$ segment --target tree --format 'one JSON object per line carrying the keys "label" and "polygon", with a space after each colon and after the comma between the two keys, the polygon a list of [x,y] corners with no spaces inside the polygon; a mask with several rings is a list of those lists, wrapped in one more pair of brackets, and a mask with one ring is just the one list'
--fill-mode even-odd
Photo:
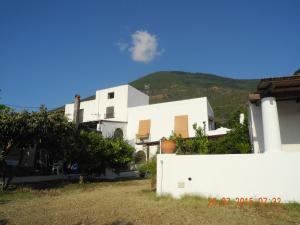
{"label": "tree", "polygon": [[[30,122],[30,114],[26,111],[19,113],[7,108],[3,108],[5,109],[0,110],[0,148],[1,152],[0,156],[2,177],[3,178],[2,189],[6,189],[9,183],[12,178],[11,169],[6,162],[6,158],[7,156],[13,148],[19,148],[21,153],[24,149],[32,144],[33,128]],[[19,161],[23,158],[20,153],[20,157]],[[10,178],[6,179],[7,175]]]}
{"label": "tree", "polygon": [[33,148],[35,149],[40,148],[47,149],[52,160],[62,159],[64,156],[64,148],[70,148],[73,142],[72,137],[75,131],[75,128],[73,123],[68,122],[64,115],[58,112],[53,112],[49,113],[43,105],[38,112],[31,112],[25,111],[19,113],[7,108],[0,110],[0,139],[1,161],[1,169],[3,181],[3,189],[7,188],[14,174],[11,172],[11,168],[7,165],[6,160],[7,156],[13,148],[18,150],[19,154],[18,167],[21,165],[23,157],[24,151],[29,148]]}
{"label": "tree", "polygon": [[[210,141],[208,146],[209,154],[237,154],[242,153],[242,154],[251,152],[251,146],[249,138],[248,120],[247,111],[242,109],[236,111],[232,113],[230,118],[227,123],[227,124],[231,129],[231,131],[224,136],[218,139]],[[245,117],[244,122],[243,124],[240,124],[239,119],[240,113],[244,113]]]}
{"label": "tree", "polygon": [[182,136],[178,136],[175,138],[177,151],[178,154],[207,154],[208,152],[208,138],[205,134],[205,129],[199,126],[198,127],[196,123],[192,125],[195,132],[195,137],[191,139],[186,140],[181,137]]}
{"label": "tree", "polygon": [[93,173],[104,174],[106,168],[111,168],[118,173],[122,169],[126,167],[133,159],[134,148],[125,141],[119,138],[104,138],[100,133],[93,131],[87,131],[81,130],[77,137],[77,146],[73,148],[66,154],[66,158],[69,163],[78,163],[80,168],[81,172],[85,174],[89,174]]}

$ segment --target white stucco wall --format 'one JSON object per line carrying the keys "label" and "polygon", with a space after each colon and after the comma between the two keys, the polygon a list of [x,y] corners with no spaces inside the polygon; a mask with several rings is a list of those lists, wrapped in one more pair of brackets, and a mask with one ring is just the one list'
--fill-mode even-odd
{"label": "white stucco wall", "polygon": [[[194,136],[193,124],[196,123],[200,126],[203,126],[203,122],[207,122],[205,123],[208,124],[207,103],[207,97],[198,98],[186,100],[163,103],[148,105],[144,106],[132,107],[128,109],[128,115],[127,136],[129,141],[133,144],[135,143],[136,135],[138,132],[139,125],[139,121],[149,119],[151,120],[150,137],[150,141],[157,141],[164,137],[169,137],[174,129],[174,122],[175,116],[184,115],[188,115],[188,128],[189,136],[192,137]],[[205,127],[208,129],[208,126]]]}
{"label": "white stucco wall", "polygon": [[206,155],[183,155],[167,154],[157,155],[157,195],[170,194],[175,197],[179,197],[186,194],[199,195],[207,197],[226,198],[230,198],[235,201],[236,198],[252,198],[257,199],[261,197],[265,197],[269,199],[278,198],[285,202],[292,201],[300,202],[300,177],[297,173],[300,169],[300,152],[281,152],[279,153],[264,154]]}
{"label": "white stucco wall", "polygon": [[123,137],[125,140],[127,136],[126,131],[127,133],[127,123],[121,122],[108,122],[102,121],[101,128],[102,133],[103,137],[104,137],[108,138],[113,136],[116,129],[118,128],[122,129],[123,133]]}
{"label": "white stucco wall", "polygon": [[[279,101],[277,103],[279,122],[282,147],[282,151],[300,151],[300,104],[295,101]],[[249,116],[250,128],[250,132],[252,137],[253,143],[254,153],[264,153],[264,139],[262,121],[262,112],[261,105],[250,104],[249,106],[250,118]]]}
{"label": "white stucco wall", "polygon": [[[83,109],[83,122],[96,121],[105,119],[106,108],[112,106],[114,107],[114,118],[107,118],[107,120],[115,121],[119,121],[126,122],[127,120],[127,111],[128,107],[132,106],[136,106],[145,105],[149,104],[149,96],[148,96],[134,88],[129,85],[123,85],[115,87],[109,88],[96,91],[96,96],[95,100],[85,101],[80,102],[80,109]],[[70,119],[68,120],[73,120],[74,107],[73,103],[65,105],[65,115]],[[108,93],[114,92],[114,98],[108,100]]]}
{"label": "white stucco wall", "polygon": [[279,117],[280,131],[281,136],[282,150],[289,151],[300,151],[300,104],[295,101],[281,101],[277,103]]}
{"label": "white stucco wall", "polygon": [[[81,122],[86,122],[93,121],[97,120],[97,108],[95,107],[96,105],[96,100],[92,100],[88,101],[84,101],[80,103],[80,109],[83,110],[83,121]],[[73,119],[74,111],[74,103],[70,104],[66,104],[65,107],[65,114],[70,121],[74,120]]]}
{"label": "white stucco wall", "polygon": [[[127,115],[128,89],[128,85],[121,85],[121,86],[110,88],[105,89],[96,91],[96,98],[99,115],[101,119],[104,119],[104,117],[106,113],[106,108],[112,106],[114,107],[114,114],[115,118],[109,118],[109,120],[116,121],[127,121]],[[108,96],[107,96],[109,92],[114,92],[114,98],[112,99],[108,99]]]}
{"label": "white stucco wall", "polygon": [[128,86],[128,107],[132,107],[145,105],[149,105],[149,96],[136,89],[129,85]]}

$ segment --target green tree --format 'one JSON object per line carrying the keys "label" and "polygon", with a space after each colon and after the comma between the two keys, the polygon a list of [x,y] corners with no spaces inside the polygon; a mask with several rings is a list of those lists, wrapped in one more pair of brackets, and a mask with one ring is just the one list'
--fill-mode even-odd
{"label": "green tree", "polygon": [[31,112],[26,111],[18,112],[7,108],[0,110],[0,134],[1,166],[1,170],[3,181],[2,189],[6,189],[14,174],[11,171],[11,167],[7,166],[6,159],[12,149],[18,149],[20,158],[19,156],[18,167],[21,164],[25,150],[28,148],[33,148],[35,149],[40,148],[47,149],[52,160],[62,159],[64,156],[64,148],[72,147],[72,134],[74,134],[74,126],[72,123],[68,122],[64,115],[58,112],[53,112],[49,113],[43,105],[38,112]]}
{"label": "green tree", "polygon": [[13,171],[11,167],[7,165],[6,160],[8,155],[13,148],[19,148],[20,152],[20,157],[19,161],[23,160],[22,159],[22,153],[26,147],[28,147],[33,144],[32,140],[33,132],[33,128],[30,122],[30,114],[26,111],[19,113],[13,111],[13,110],[7,108],[5,108],[0,111],[0,158],[2,181],[2,190],[5,190],[8,186],[11,180],[13,175]]}
{"label": "green tree", "polygon": [[81,130],[77,137],[77,144],[74,148],[70,149],[66,155],[66,159],[71,163],[78,163],[82,173],[86,174],[97,173],[104,174],[106,168],[111,168],[117,173],[128,165],[133,159],[134,148],[122,139],[118,138],[104,138],[100,133],[93,131],[87,131]]}
{"label": "green tree", "polygon": [[[242,154],[251,152],[251,146],[249,136],[248,122],[248,118],[247,111],[242,109],[236,111],[232,113],[230,118],[227,123],[227,126],[231,128],[231,131],[224,136],[218,139],[209,141],[208,149],[210,154],[237,154],[242,153]],[[240,117],[240,113],[244,113],[245,117],[244,122],[243,124],[240,124],[239,117]]]}
{"label": "green tree", "polygon": [[207,154],[208,152],[208,138],[205,134],[204,128],[203,128],[199,126],[198,127],[196,123],[192,125],[195,132],[195,137],[191,139],[184,139],[180,136],[178,136],[175,138],[176,144],[176,150],[177,154]]}

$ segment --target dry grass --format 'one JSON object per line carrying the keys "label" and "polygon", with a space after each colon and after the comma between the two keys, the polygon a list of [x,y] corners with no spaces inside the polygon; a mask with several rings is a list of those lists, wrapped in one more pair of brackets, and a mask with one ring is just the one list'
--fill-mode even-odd
{"label": "dry grass", "polygon": [[272,224],[300,224],[300,206],[297,204],[292,204],[275,206],[269,205],[258,205],[243,207],[237,207],[233,204],[226,206],[220,206],[208,207],[208,199],[193,197],[186,197],[180,200],[176,200],[169,197],[156,198],[154,193],[149,193],[149,181],[145,180],[139,181],[128,181],[96,183],[83,185],[71,184],[63,187],[46,190],[20,189],[13,192],[0,196],[0,224],[61,224],[96,224],[119,225],[124,224],[128,225],[135,224],[224,224],[232,225],[237,224],[249,224],[253,225]]}

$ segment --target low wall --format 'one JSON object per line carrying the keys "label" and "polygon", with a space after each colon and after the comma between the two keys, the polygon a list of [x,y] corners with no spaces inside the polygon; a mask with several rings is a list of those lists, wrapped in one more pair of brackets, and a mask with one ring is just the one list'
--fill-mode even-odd
{"label": "low wall", "polygon": [[229,198],[233,200],[237,198],[252,198],[257,201],[260,198],[268,198],[268,202],[275,198],[280,198],[282,202],[300,202],[300,152],[279,152],[281,153],[251,154],[204,155],[186,155],[164,154],[157,155],[157,195],[170,194],[175,197],[179,197],[188,194],[206,196],[204,197]]}

